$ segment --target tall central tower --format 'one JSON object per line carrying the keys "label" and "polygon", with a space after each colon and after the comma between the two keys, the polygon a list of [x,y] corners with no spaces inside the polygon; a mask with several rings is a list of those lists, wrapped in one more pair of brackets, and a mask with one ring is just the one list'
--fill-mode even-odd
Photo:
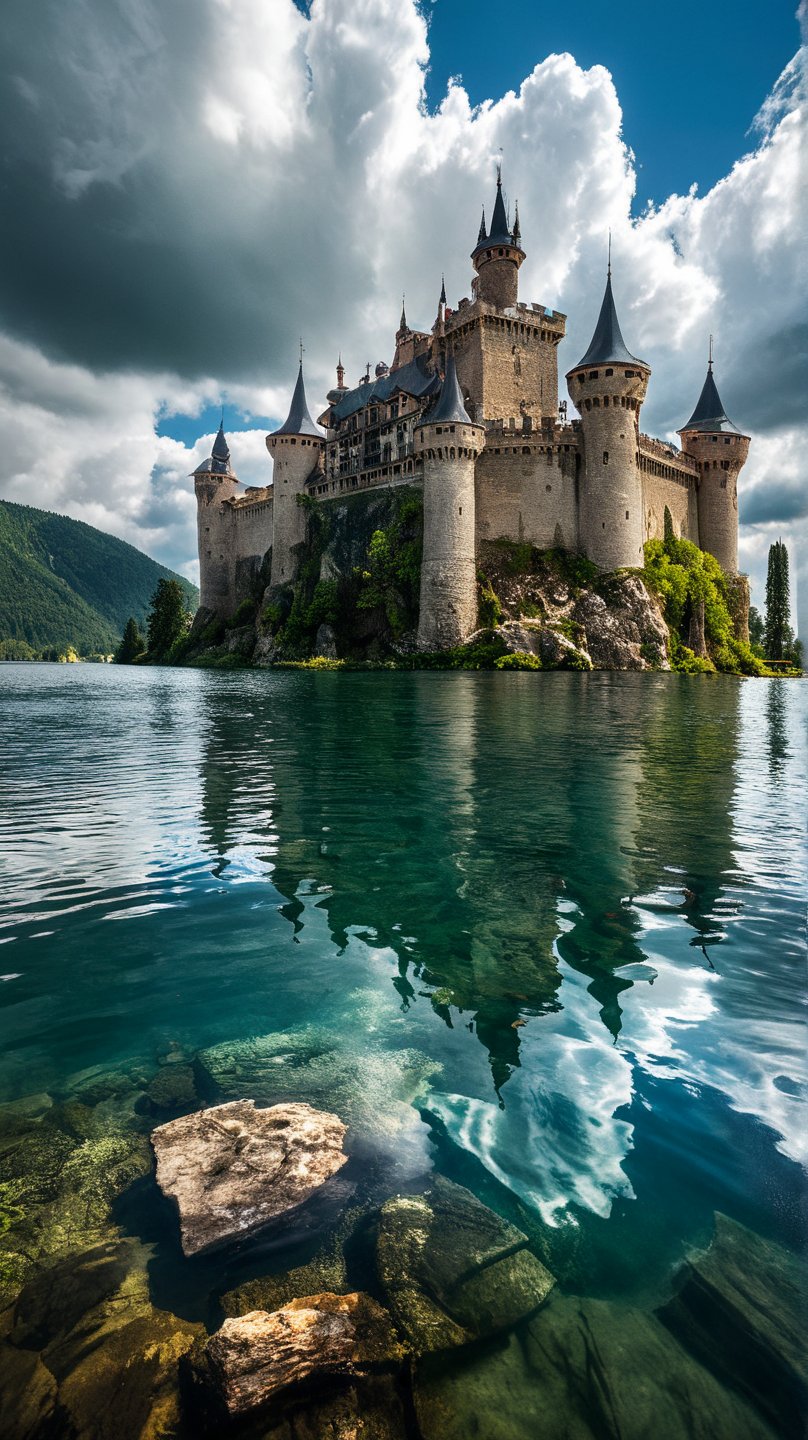
{"label": "tall central tower", "polygon": [[516,305],[518,297],[518,271],[525,258],[525,252],[521,249],[518,210],[515,217],[513,230],[509,225],[502,193],[501,173],[498,168],[496,196],[490,231],[486,233],[485,215],[483,215],[477,243],[471,257],[476,273],[476,297],[501,309]]}
{"label": "tall central tower", "polygon": [[609,265],[605,292],[593,338],[584,356],[567,374],[569,393],[581,416],[584,467],[579,494],[579,548],[604,571],[643,565],[643,513],[641,476],[639,466],[639,416],[652,370],[628,351],[622,336],[614,303]]}

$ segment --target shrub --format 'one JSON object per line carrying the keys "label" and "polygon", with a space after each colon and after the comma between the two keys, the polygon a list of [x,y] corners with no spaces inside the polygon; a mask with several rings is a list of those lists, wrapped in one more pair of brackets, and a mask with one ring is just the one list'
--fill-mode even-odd
{"label": "shrub", "polygon": [[478,605],[479,626],[487,628],[495,628],[500,622],[502,615],[502,605],[489,580],[481,571],[478,575],[479,592]]}
{"label": "shrub", "polygon": [[542,666],[540,658],[536,655],[529,652],[517,651],[499,657],[494,663],[494,668],[501,671],[508,670],[541,670]]}

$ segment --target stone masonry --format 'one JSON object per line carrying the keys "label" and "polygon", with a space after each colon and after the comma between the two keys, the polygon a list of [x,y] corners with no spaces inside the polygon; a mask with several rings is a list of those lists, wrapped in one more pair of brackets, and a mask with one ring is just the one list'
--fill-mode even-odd
{"label": "stone masonry", "polygon": [[221,427],[210,457],[196,470],[201,608],[227,619],[250,592],[271,550],[271,586],[289,586],[296,577],[299,545],[305,534],[304,496],[319,501],[361,490],[412,484],[424,489],[424,547],[419,645],[428,650],[458,644],[476,628],[476,559],[481,542],[500,538],[583,553],[605,571],[642,566],[644,541],[663,536],[666,509],[678,534],[714,554],[728,574],[737,575],[737,482],[751,442],[727,417],[715,386],[712,360],[694,413],[679,432],[683,449],[641,434],[639,417],[651,375],[650,367],[627,350],[617,318],[610,267],[600,313],[588,351],[567,373],[568,394],[580,418],[567,418],[567,402],[559,405],[557,348],[565,333],[566,316],[541,304],[519,301],[517,280],[524,257],[518,214],[509,222],[499,174],[490,225],[483,219],[471,258],[474,272],[470,296],[449,307],[443,285],[432,329],[411,330],[403,308],[391,365],[381,361],[351,388],[340,360],[336,382],[316,423],[308,411],[301,363],[287,421],[266,440],[274,464],[272,485],[241,491]]}

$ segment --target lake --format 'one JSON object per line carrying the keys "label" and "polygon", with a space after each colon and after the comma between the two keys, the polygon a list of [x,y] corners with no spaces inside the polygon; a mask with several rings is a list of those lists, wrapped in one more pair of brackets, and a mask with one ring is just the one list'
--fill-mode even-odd
{"label": "lake", "polygon": [[[308,1262],[334,1219],[331,1215],[232,1257],[184,1261],[171,1215],[142,1159],[152,1126],[215,1098],[306,1099],[349,1120],[351,1202],[359,1214],[444,1176],[520,1229],[556,1280],[559,1297],[584,1297],[596,1315],[626,1315],[634,1327],[666,1305],[684,1257],[710,1242],[716,1211],[793,1254],[804,1241],[805,1115],[805,682],[643,674],[213,672],[8,664],[0,666],[2,858],[0,862],[0,1095],[7,1299],[48,1266],[121,1238],[139,1298],[192,1328],[219,1324],[224,1294],[263,1275]],[[468,1367],[481,1440],[528,1434],[508,1395],[550,1395],[542,1369],[499,1339],[440,1365],[426,1385],[450,1397]],[[39,1322],[6,1352],[9,1366],[62,1344],[56,1371],[77,1433],[96,1434],[64,1378],[88,1363],[64,1318]],[[737,1389],[728,1381],[726,1412],[706,1435],[777,1434],[759,1407],[736,1412]],[[355,1242],[348,1278],[373,1287],[368,1245]],[[92,1189],[116,1144],[106,1196]],[[584,1396],[581,1424],[608,1435]],[[654,1436],[679,1435],[673,1420],[659,1419]],[[438,1436],[425,1401],[423,1435]],[[591,1433],[547,1426],[547,1436]]]}

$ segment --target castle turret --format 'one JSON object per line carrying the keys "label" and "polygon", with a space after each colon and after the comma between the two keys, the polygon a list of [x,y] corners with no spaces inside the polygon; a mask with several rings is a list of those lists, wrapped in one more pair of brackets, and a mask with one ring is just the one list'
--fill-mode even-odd
{"label": "castle turret", "polygon": [[583,438],[583,467],[579,495],[579,542],[581,550],[604,571],[643,564],[643,517],[641,476],[639,466],[639,415],[651,373],[649,365],[628,353],[622,336],[614,304],[609,265],[605,293],[593,338],[583,358],[566,374],[570,396],[580,413]]}
{"label": "castle turret", "polygon": [[282,426],[266,438],[267,447],[273,459],[273,526],[271,580],[272,586],[287,584],[295,578],[297,561],[293,548],[305,540],[305,514],[297,498],[305,493],[305,483],[324,456],[324,434],[310,417],[305,392],[301,361],[288,417]]}
{"label": "castle turret", "polygon": [[231,613],[230,510],[222,504],[237,494],[238,480],[231,467],[229,449],[221,423],[210,456],[193,471],[198,511],[198,548],[200,568],[200,607],[225,618]]}
{"label": "castle turret", "polygon": [[476,297],[501,309],[516,305],[518,297],[518,271],[526,256],[521,247],[517,213],[514,231],[509,228],[502,191],[501,172],[498,166],[496,196],[490,231],[486,233],[484,210],[477,243],[471,257],[477,276],[476,283]]}
{"label": "castle turret", "polygon": [[683,451],[693,457],[699,468],[698,495],[699,546],[714,555],[724,570],[732,575],[738,574],[738,519],[737,480],[748,454],[750,438],[742,433],[726,415],[714,379],[711,347],[707,375],[695,409],[689,420],[679,431]]}
{"label": "castle turret", "polygon": [[453,356],[449,354],[442,388],[434,407],[428,412],[414,433],[415,454],[422,459],[424,496],[424,538],[420,596],[419,648],[426,651],[448,648],[463,642],[477,626],[477,601],[475,544],[475,461],[484,444],[484,428],[472,423],[464,407]]}

